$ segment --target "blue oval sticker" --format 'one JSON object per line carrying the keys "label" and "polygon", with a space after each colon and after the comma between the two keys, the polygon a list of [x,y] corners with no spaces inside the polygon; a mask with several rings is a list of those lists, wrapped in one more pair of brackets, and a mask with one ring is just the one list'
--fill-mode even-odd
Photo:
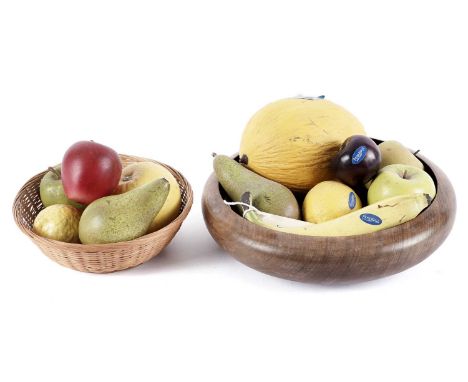
{"label": "blue oval sticker", "polygon": [[356,206],[356,196],[353,191],[349,193],[348,201],[348,205],[351,210]]}
{"label": "blue oval sticker", "polygon": [[365,213],[360,215],[360,219],[364,222],[371,225],[380,225],[382,222],[381,218],[376,215],[368,213]]}
{"label": "blue oval sticker", "polygon": [[353,152],[352,157],[352,164],[356,165],[357,164],[361,163],[364,159],[368,150],[366,146],[360,146]]}

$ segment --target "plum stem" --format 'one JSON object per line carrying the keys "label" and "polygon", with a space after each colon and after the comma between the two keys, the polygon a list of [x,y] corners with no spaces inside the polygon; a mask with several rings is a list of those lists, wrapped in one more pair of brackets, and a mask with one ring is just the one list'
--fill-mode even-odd
{"label": "plum stem", "polygon": [[48,170],[52,172],[59,180],[61,179],[61,175],[56,169],[52,167],[48,167]]}

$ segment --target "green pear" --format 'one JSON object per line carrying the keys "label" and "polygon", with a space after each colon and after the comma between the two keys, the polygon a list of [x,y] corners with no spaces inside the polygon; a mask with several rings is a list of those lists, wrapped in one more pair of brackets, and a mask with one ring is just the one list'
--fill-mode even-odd
{"label": "green pear", "polygon": [[79,235],[80,239],[83,244],[94,244],[111,243],[132,240],[146,234],[154,218],[163,206],[167,198],[170,187],[169,183],[165,178],[161,178],[122,194],[109,196],[98,199],[91,203],[84,211],[80,220],[79,229]]}
{"label": "green pear", "polygon": [[297,219],[301,216],[297,200],[292,192],[286,187],[278,183],[265,178],[257,174],[246,168],[241,164],[227,156],[223,155],[215,155],[213,163],[214,169],[219,182],[231,199],[235,202],[240,202],[243,194],[248,191],[251,195],[254,206],[262,211],[281,216]]}
{"label": "green pear", "polygon": [[53,167],[49,167],[49,171],[45,174],[41,180],[39,190],[40,194],[40,198],[44,206],[47,207],[52,205],[59,204],[71,205],[79,209],[83,209],[85,207],[80,204],[67,198],[66,194],[65,194],[61,178],[61,166],[60,164]]}
{"label": "green pear", "polygon": [[378,146],[381,153],[381,163],[380,168],[382,169],[388,165],[397,164],[409,165],[423,170],[424,166],[420,160],[408,149],[399,142],[392,140],[382,142]]}

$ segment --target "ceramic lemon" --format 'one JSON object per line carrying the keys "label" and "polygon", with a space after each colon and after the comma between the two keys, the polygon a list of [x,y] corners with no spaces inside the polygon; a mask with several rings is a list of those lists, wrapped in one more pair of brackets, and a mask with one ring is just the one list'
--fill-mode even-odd
{"label": "ceramic lemon", "polygon": [[54,204],[43,209],[36,217],[33,224],[33,228],[34,232],[43,237],[55,240],[72,243],[79,243],[79,223],[81,214],[79,210],[71,205],[59,204]]}
{"label": "ceramic lemon", "polygon": [[359,197],[351,188],[344,184],[337,181],[323,181],[312,188],[307,194],[303,203],[303,216],[305,220],[311,223],[320,223],[334,219],[360,209],[362,205]]}

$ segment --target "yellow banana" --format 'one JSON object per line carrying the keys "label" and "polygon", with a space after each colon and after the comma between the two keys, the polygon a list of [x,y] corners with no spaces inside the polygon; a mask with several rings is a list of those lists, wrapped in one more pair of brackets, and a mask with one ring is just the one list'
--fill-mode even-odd
{"label": "yellow banana", "polygon": [[422,193],[393,197],[373,204],[335,219],[321,223],[315,224],[262,212],[253,207],[249,202],[250,197],[249,193],[245,193],[242,198],[244,209],[244,217],[251,222],[267,228],[282,232],[310,236],[348,236],[364,234],[375,232],[401,224],[414,218],[431,203],[431,197],[427,194]]}

